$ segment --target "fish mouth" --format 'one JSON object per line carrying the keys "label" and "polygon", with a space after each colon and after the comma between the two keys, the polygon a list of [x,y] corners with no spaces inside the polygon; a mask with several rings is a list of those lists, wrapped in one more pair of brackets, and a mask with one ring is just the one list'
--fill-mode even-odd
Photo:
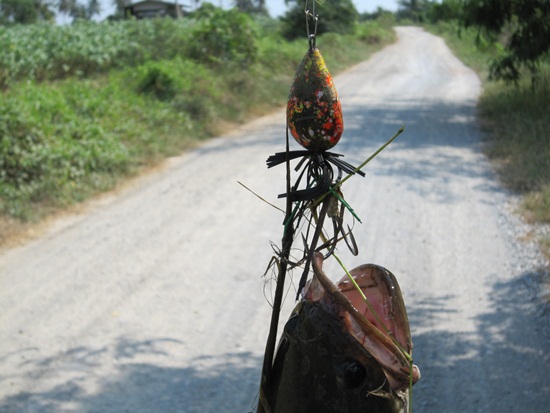
{"label": "fish mouth", "polygon": [[397,392],[405,391],[420,378],[420,372],[417,366],[412,364],[412,343],[407,314],[401,292],[395,276],[385,268],[372,264],[362,265],[352,270],[350,274],[360,289],[362,294],[346,274],[335,286],[322,270],[323,258],[322,254],[317,253],[313,260],[314,277],[309,284],[304,299],[310,301],[319,301],[342,320],[347,332],[358,340],[382,367],[392,389]]}

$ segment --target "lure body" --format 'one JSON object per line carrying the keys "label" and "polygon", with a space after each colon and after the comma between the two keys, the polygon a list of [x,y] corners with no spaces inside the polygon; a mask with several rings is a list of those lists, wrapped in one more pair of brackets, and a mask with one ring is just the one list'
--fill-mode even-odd
{"label": "lure body", "polygon": [[315,48],[307,51],[296,72],[290,91],[287,106],[287,122],[290,132],[299,144],[310,151],[317,152],[325,151],[336,145],[340,139],[344,129],[341,105],[331,76],[319,49]]}

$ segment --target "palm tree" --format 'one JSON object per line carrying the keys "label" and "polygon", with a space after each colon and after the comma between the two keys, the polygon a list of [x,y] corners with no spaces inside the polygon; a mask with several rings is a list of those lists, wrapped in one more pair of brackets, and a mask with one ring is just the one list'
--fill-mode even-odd
{"label": "palm tree", "polygon": [[58,0],[58,10],[62,13],[66,14],[70,16],[74,19],[84,19],[89,20],[95,15],[99,14],[101,10],[100,5],[98,0],[88,0],[86,5],[76,0]]}
{"label": "palm tree", "polygon": [[0,23],[20,23],[24,24],[33,23],[39,21],[53,21],[55,17],[54,12],[50,9],[54,6],[50,0],[0,0]]}

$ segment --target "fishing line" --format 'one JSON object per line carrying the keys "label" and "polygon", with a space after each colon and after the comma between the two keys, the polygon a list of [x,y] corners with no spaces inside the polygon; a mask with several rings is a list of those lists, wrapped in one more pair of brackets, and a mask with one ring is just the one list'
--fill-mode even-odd
{"label": "fishing line", "polygon": [[[310,11],[308,6],[309,4],[309,0],[306,0],[305,5],[306,27],[306,31],[309,45],[309,49],[311,50],[315,49],[316,44],[316,40],[318,21],[318,16],[315,9],[316,0],[312,0],[312,10]],[[311,33],[309,23],[311,17],[314,22],[314,28],[313,33]]]}
{"label": "fishing line", "polygon": [[[264,275],[271,271],[270,292],[273,296],[271,320],[264,355],[257,413],[270,413],[272,401],[280,396],[275,393],[278,373],[272,371],[281,309],[293,287],[298,301],[311,272],[322,271],[316,262],[318,251],[327,249],[326,256],[333,255],[344,269],[343,262],[333,253],[343,238],[353,255],[359,253],[350,225],[346,233],[343,222],[346,209],[351,213],[353,222],[361,220],[350,205],[345,201],[339,189],[352,175],[366,176],[361,170],[402,132],[403,128],[358,167],[343,161],[340,154],[328,152],[339,141],[343,131],[343,119],[341,105],[330,74],[316,43],[319,18],[316,11],[316,0],[306,0],[304,9],[308,49],[297,70],[291,87],[287,104],[287,116],[285,140],[285,151],[270,156],[267,160],[268,168],[284,163],[286,168],[286,189],[284,194],[279,194],[279,198],[286,198],[286,206],[284,211],[282,244],[280,249],[273,246],[275,254]],[[404,377],[406,366],[412,359],[395,339],[373,310],[360,288],[346,270],[378,322],[386,329],[386,334],[364,317],[365,330],[388,348],[403,369],[400,374]],[[301,236],[303,244],[301,259],[296,259],[293,244]],[[290,134],[306,150],[290,151]],[[297,177],[293,185],[291,178],[291,160],[299,160],[295,169]],[[301,276],[296,289],[293,269],[301,268]],[[332,220],[332,228],[323,229],[327,217]],[[245,187],[269,205],[275,206]],[[331,285],[325,288],[337,288],[326,278]],[[290,279],[289,285],[285,286],[286,278]],[[273,284],[271,280],[275,280],[275,290],[273,294]],[[327,235],[332,229],[334,233],[331,237]],[[412,366],[409,375],[412,383]],[[318,247],[320,239],[325,242]],[[267,289],[264,285],[264,296]],[[344,171],[347,175],[342,179]]]}

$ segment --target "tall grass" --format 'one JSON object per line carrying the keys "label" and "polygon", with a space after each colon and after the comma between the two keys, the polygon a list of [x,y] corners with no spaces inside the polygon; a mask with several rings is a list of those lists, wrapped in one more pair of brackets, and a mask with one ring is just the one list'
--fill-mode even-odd
{"label": "tall grass", "polygon": [[537,221],[550,223],[550,81],[550,64],[546,64],[543,70],[543,75],[534,89],[529,78],[522,79],[518,85],[507,85],[497,82],[487,84],[479,104],[481,115],[485,121],[484,128],[488,136],[488,156],[497,161],[497,168],[504,183],[509,187],[525,195],[524,207],[528,218]]}

